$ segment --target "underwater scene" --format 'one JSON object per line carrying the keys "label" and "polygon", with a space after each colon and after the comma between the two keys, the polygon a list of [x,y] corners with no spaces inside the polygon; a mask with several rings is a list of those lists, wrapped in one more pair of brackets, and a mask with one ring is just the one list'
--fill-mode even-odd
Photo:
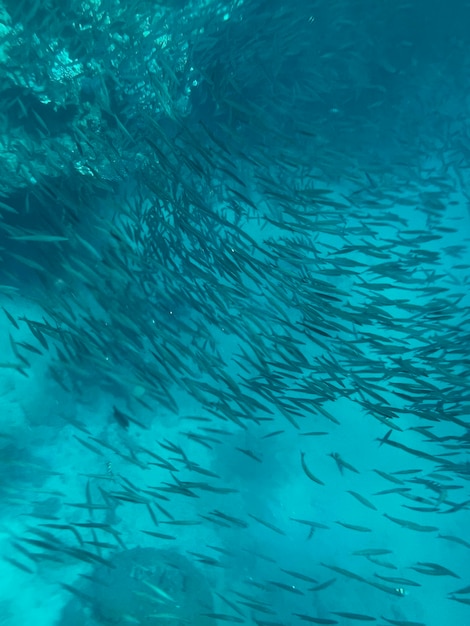
{"label": "underwater scene", "polygon": [[0,0],[0,626],[303,626],[322,625],[469,626],[470,609],[470,0]]}

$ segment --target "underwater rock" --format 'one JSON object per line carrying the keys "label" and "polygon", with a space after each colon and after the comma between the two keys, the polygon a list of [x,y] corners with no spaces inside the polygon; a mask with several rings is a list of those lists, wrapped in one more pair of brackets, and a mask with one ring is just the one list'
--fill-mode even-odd
{"label": "underwater rock", "polygon": [[199,614],[213,611],[212,597],[209,585],[205,578],[190,561],[175,550],[159,550],[151,548],[136,548],[116,553],[110,560],[112,568],[102,565],[97,566],[90,575],[86,583],[77,585],[76,594],[64,608],[59,624],[63,626],[100,626],[108,624],[125,624],[134,623],[144,626],[183,626],[189,622],[194,626],[208,626],[210,619]]}

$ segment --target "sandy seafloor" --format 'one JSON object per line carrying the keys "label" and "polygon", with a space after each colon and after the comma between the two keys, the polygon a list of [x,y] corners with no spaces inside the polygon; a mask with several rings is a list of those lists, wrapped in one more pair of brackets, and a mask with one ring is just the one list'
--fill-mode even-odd
{"label": "sandy seafloor", "polygon": [[[470,622],[470,607],[450,600],[447,594],[470,584],[470,549],[438,537],[438,532],[415,532],[389,521],[382,514],[438,527],[440,535],[453,535],[470,542],[470,512],[467,507],[453,513],[421,513],[406,509],[398,495],[373,495],[394,486],[372,470],[378,469],[387,473],[420,468],[422,477],[434,471],[433,463],[376,442],[386,431],[384,426],[364,413],[356,402],[345,399],[324,405],[342,424],[338,427],[319,415],[311,415],[303,431],[327,431],[329,435],[304,437],[279,416],[276,424],[252,425],[246,432],[227,422],[212,423],[232,433],[211,451],[178,433],[194,429],[195,424],[183,416],[203,414],[194,400],[179,396],[179,415],[157,406],[151,428],[147,432],[132,424],[126,432],[110,418],[115,400],[110,394],[100,391],[99,380],[93,389],[84,388],[80,398],[66,393],[47,376],[48,357],[30,356],[29,379],[7,369],[0,370],[1,491],[0,516],[0,554],[26,562],[11,545],[15,538],[28,536],[28,529],[42,521],[32,515],[53,515],[63,524],[89,520],[88,512],[67,505],[84,501],[88,474],[122,475],[138,486],[158,485],[169,477],[167,472],[156,467],[141,468],[120,459],[110,451],[101,456],[83,447],[73,436],[87,437],[68,422],[69,418],[80,421],[95,435],[118,447],[127,442],[134,450],[140,445],[172,457],[155,443],[166,439],[182,443],[189,458],[221,476],[211,483],[240,490],[235,494],[223,495],[199,492],[199,499],[174,495],[164,504],[176,519],[203,521],[200,525],[175,527],[161,523],[157,530],[143,505],[124,503],[118,507],[116,525],[127,547],[175,547],[185,555],[189,551],[211,553],[211,544],[235,552],[235,558],[213,553],[224,564],[224,568],[198,565],[213,590],[229,597],[237,589],[256,595],[257,587],[248,587],[243,580],[289,582],[304,592],[303,596],[273,587],[269,593],[259,592],[265,601],[268,597],[276,614],[257,618],[293,625],[292,612],[337,619],[340,624],[358,623],[332,615],[329,611],[349,611],[373,616],[382,624],[381,616],[438,626],[464,626]],[[80,574],[89,573],[93,567],[84,563],[27,563],[34,573],[26,573],[0,559],[0,625],[5,626],[54,626],[70,596],[58,583],[75,584]],[[415,579],[421,586],[404,586],[404,597],[396,597],[320,566],[320,562],[345,568],[372,580],[373,573]],[[470,220],[464,196],[460,204],[449,207],[443,223],[458,225],[459,231],[435,245],[469,244]],[[25,324],[17,331],[0,311],[0,351],[3,362],[11,359],[9,332],[16,341],[32,341]],[[424,424],[402,417],[400,443],[433,453],[437,450],[410,427]],[[222,528],[197,517],[217,509],[246,521],[248,528]],[[336,583],[321,592],[306,591],[313,584],[287,578],[278,568],[299,571],[321,582],[337,577]],[[35,318],[41,313],[22,300],[3,297],[1,302],[13,316]],[[410,568],[420,561],[442,564],[461,578],[422,575]],[[381,567],[352,552],[369,548],[387,548],[393,553],[380,557],[397,569]],[[441,283],[461,291],[469,276],[444,268],[447,272]],[[468,481],[456,478],[450,498],[463,503],[469,496]],[[305,452],[309,467],[326,485],[315,485],[303,474],[299,459],[300,450]],[[340,473],[329,452],[337,452],[361,473]],[[221,352],[227,362],[237,350],[233,339],[220,334]],[[148,423],[150,413],[137,403],[119,408]],[[145,529],[176,534],[178,539],[166,542],[141,533]],[[318,530],[308,539],[309,528],[290,518],[312,520],[330,527]],[[455,434],[451,423],[429,423],[437,436]],[[347,492],[357,491],[375,504],[377,512],[366,508]],[[249,514],[268,521],[285,532],[283,536],[257,523]],[[372,528],[372,532],[356,532],[338,525],[338,521]],[[105,481],[90,479],[92,498],[99,502],[98,483],[109,488]],[[235,448],[249,448],[263,459],[259,464]],[[205,477],[181,470],[180,479],[205,481]],[[231,612],[215,597],[215,612]],[[283,435],[260,439],[277,428],[285,429]],[[66,533],[59,536],[73,544],[73,537]],[[410,223],[409,228],[421,228],[423,222]],[[469,248],[460,263],[470,261]],[[275,559],[274,564],[255,554]],[[458,459],[469,462],[464,453]],[[93,519],[100,520],[99,510]]]}

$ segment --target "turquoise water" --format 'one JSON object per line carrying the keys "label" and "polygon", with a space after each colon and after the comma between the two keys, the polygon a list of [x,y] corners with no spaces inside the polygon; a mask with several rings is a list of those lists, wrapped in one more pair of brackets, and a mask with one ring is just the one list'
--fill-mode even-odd
{"label": "turquoise water", "polygon": [[259,626],[372,623],[464,626],[469,621],[469,384],[468,33],[468,3],[318,2],[137,2],[3,3],[1,12],[0,347],[0,625],[12,626],[131,624],[244,623]]}

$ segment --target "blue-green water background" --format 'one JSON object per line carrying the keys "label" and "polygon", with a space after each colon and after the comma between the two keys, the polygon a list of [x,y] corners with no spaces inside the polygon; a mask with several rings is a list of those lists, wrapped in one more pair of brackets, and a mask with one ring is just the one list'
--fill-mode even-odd
{"label": "blue-green water background", "polygon": [[[453,593],[469,584],[468,547],[454,538],[470,543],[468,503],[469,333],[469,2],[319,2],[147,3],[89,2],[3,3],[0,84],[1,114],[0,298],[6,314],[0,313],[1,546],[0,625],[55,625],[71,596],[59,583],[79,588],[81,575],[94,567],[66,550],[77,545],[74,533],[57,527],[96,521],[110,523],[127,547],[174,548],[194,561],[214,593],[214,612],[235,615],[216,593],[238,603],[237,592],[253,595],[270,613],[237,604],[247,623],[299,624],[298,614],[353,623],[333,612],[347,612],[435,626],[468,624],[468,594]],[[70,505],[106,502],[102,491],[115,493],[113,515]],[[441,564],[459,577],[417,573],[417,563]],[[335,584],[319,592],[283,569]],[[389,550],[379,564],[352,553],[367,549]],[[53,534],[28,557],[20,547],[30,549],[38,531]],[[158,527],[145,504],[121,499],[128,492],[150,499]],[[375,576],[410,578],[421,586],[385,583]],[[412,530],[392,521],[383,514],[437,530]],[[170,542],[141,533],[143,529],[176,535]],[[83,532],[86,541],[109,541],[109,535]],[[413,451],[379,442],[393,423],[390,440]],[[366,580],[356,580],[324,566],[347,569]],[[340,472],[333,452],[355,469]],[[302,452],[307,467],[322,484],[309,479],[301,464]],[[363,495],[376,509],[367,507],[349,492]],[[171,518],[199,523],[172,527]],[[217,511],[238,520],[221,524]],[[298,519],[326,526],[313,531]],[[99,552],[110,557],[121,545]]]}

